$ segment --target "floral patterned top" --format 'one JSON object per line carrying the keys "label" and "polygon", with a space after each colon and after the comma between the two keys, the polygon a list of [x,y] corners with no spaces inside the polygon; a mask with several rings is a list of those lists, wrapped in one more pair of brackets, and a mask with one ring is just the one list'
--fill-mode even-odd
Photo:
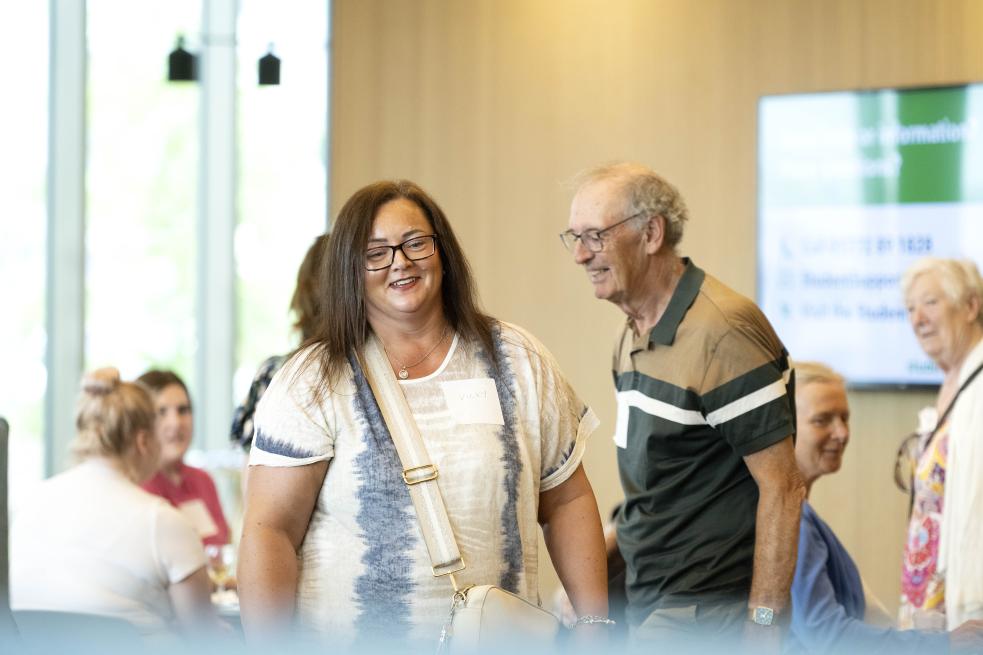
{"label": "floral patterned top", "polygon": [[[936,613],[941,617],[945,613],[944,578],[937,570],[940,530],[942,516],[949,435],[949,425],[947,420],[936,432],[935,436],[922,451],[917,463],[914,478],[914,498],[902,563],[901,604],[899,612],[899,628],[908,629],[915,627],[915,614],[923,612]],[[925,627],[920,620],[918,627]]]}

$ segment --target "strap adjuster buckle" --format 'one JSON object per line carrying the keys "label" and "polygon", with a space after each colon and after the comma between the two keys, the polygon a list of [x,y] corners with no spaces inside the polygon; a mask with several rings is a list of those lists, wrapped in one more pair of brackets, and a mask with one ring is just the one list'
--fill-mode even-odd
{"label": "strap adjuster buckle", "polygon": [[438,470],[435,464],[428,464],[402,470],[402,475],[404,482],[410,486],[424,482],[435,480],[438,478]]}
{"label": "strap adjuster buckle", "polygon": [[433,577],[449,576],[455,591],[460,588],[453,574],[465,569],[466,565],[462,558],[459,558],[442,564],[432,565],[432,569]]}

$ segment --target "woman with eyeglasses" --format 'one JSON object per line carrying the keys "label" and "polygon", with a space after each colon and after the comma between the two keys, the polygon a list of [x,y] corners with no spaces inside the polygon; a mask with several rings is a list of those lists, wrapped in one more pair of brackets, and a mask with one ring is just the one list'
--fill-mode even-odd
{"label": "woman with eyeglasses", "polygon": [[586,638],[604,629],[596,624],[607,614],[604,541],[594,496],[581,464],[586,439],[596,426],[596,418],[569,386],[549,352],[525,330],[489,317],[479,309],[470,268],[444,213],[432,198],[410,181],[384,181],[362,188],[347,201],[336,219],[326,259],[325,311],[312,344],[294,354],[273,380],[257,408],[239,568],[242,619],[248,637],[273,636],[294,628],[340,649],[383,643],[432,648],[451,608],[452,582],[434,575],[392,438],[364,374],[363,355],[369,340],[383,348],[393,380],[406,399],[439,476],[439,489],[466,567],[456,575],[459,585],[495,584],[538,605],[538,532],[541,525],[551,558],[578,614],[586,619],[579,630]]}

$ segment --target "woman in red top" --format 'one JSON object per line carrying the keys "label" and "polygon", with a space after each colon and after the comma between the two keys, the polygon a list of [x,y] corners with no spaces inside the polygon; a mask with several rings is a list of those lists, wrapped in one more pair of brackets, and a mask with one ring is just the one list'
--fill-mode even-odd
{"label": "woman in red top", "polygon": [[206,471],[185,464],[183,459],[191,443],[193,427],[192,407],[186,384],[172,371],[150,370],[139,377],[138,381],[150,389],[154,398],[157,415],[155,431],[161,446],[160,469],[156,475],[143,485],[144,489],[166,499],[183,514],[197,530],[205,545],[223,545],[229,543],[229,529],[222,510],[214,482]]}

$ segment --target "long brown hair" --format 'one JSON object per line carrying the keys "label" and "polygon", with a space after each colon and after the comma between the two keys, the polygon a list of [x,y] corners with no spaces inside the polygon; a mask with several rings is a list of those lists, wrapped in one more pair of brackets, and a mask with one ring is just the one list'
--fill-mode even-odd
{"label": "long brown hair", "polygon": [[379,209],[388,202],[398,199],[408,199],[421,209],[437,238],[437,250],[444,271],[441,290],[444,314],[451,327],[464,339],[480,344],[488,353],[493,365],[497,365],[492,338],[493,319],[480,311],[470,266],[443,211],[425,191],[413,182],[402,180],[376,182],[364,187],[351,196],[339,212],[325,254],[326,284],[324,290],[324,308],[311,343],[316,344],[307,354],[308,361],[316,359],[321,371],[320,384],[315,391],[315,400],[321,399],[343,372],[348,363],[348,357],[362,348],[370,331],[365,306],[365,254],[374,219]]}
{"label": "long brown hair", "polygon": [[293,326],[300,334],[302,343],[308,340],[315,334],[320,315],[323,310],[324,302],[322,288],[324,284],[324,254],[329,240],[330,234],[322,234],[316,238],[308,250],[298,271],[295,289],[290,304],[290,309],[294,312],[296,319]]}

